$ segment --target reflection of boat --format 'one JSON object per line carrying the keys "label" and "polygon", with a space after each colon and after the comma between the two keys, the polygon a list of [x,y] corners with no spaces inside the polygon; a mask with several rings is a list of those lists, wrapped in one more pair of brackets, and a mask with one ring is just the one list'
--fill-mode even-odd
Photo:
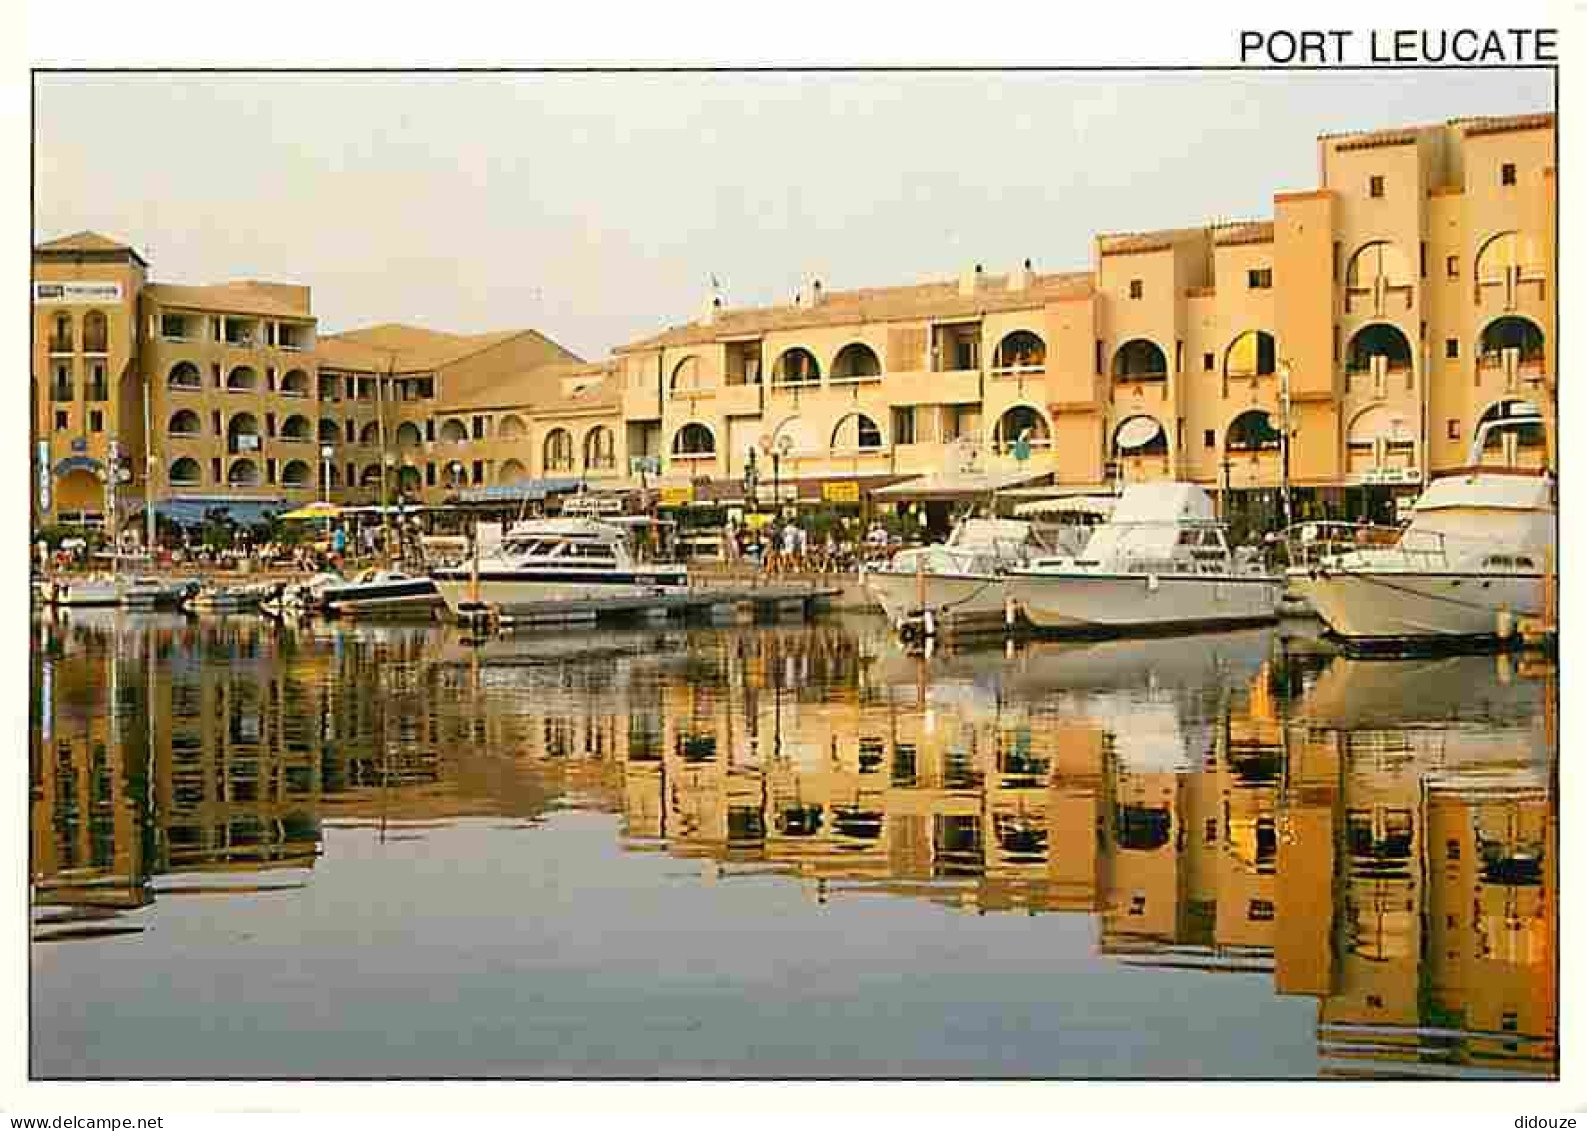
{"label": "reflection of boat", "polygon": [[1361,660],[1337,655],[1293,708],[1294,718],[1311,726],[1343,730],[1378,728],[1392,729],[1463,720],[1527,724],[1538,716],[1545,690],[1541,682],[1515,677],[1504,679],[1497,674],[1495,657],[1469,654],[1436,658]]}
{"label": "reflection of boat", "polygon": [[1489,469],[1436,479],[1414,506],[1411,522],[1391,547],[1352,549],[1291,573],[1296,585],[1336,634],[1355,647],[1480,639],[1508,635],[1512,618],[1538,616],[1544,611],[1544,570],[1556,544],[1552,478],[1534,473]]}
{"label": "reflection of boat", "polygon": [[197,590],[197,583],[189,581],[169,582],[153,576],[126,577],[111,575],[78,579],[59,578],[46,580],[41,587],[41,598],[45,603],[65,607],[99,607],[122,606],[133,608],[175,607]]}
{"label": "reflection of boat", "polygon": [[640,567],[634,560],[625,530],[616,525],[589,519],[547,519],[516,524],[496,550],[466,567],[437,570],[433,576],[439,593],[453,615],[473,607],[475,586],[480,603],[506,610],[536,602],[585,599],[646,597],[683,588],[689,583],[683,566],[655,564]]}
{"label": "reflection of boat", "polygon": [[937,625],[954,630],[996,629],[1004,626],[1007,595],[1004,574],[1045,551],[1027,521],[969,518],[958,524],[944,544],[900,551],[883,569],[865,571],[862,582],[867,592],[896,628],[929,612]]}
{"label": "reflection of boat", "polygon": [[427,615],[441,600],[434,581],[426,576],[415,576],[396,569],[365,570],[352,581],[326,585],[319,591],[319,600],[329,613],[343,615],[358,615],[376,613],[416,613]]}
{"label": "reflection of boat", "polygon": [[279,583],[268,583],[234,586],[206,585],[186,599],[185,607],[198,612],[223,612],[253,609],[276,596],[280,588]]}
{"label": "reflection of boat", "polygon": [[1227,546],[1222,525],[1214,519],[1211,497],[1201,488],[1187,483],[1145,483],[1127,486],[1110,519],[1094,531],[1080,556],[1041,559],[1009,573],[1009,591],[1020,610],[1037,628],[1075,632],[1113,632],[1171,630],[1275,620],[1281,581],[1240,560]]}

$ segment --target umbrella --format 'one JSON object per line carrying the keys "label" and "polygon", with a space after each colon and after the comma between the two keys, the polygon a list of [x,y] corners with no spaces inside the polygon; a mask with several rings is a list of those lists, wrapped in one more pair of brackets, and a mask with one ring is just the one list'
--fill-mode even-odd
{"label": "umbrella", "polygon": [[341,513],[341,508],[327,502],[315,502],[278,516],[282,520],[305,520],[328,519],[338,517]]}

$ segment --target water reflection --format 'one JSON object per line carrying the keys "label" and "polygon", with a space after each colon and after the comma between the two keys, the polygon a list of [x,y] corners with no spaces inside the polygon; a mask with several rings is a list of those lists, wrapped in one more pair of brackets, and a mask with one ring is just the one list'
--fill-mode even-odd
{"label": "water reflection", "polygon": [[[330,828],[359,828],[393,841],[471,816],[535,831],[558,811],[612,814],[624,850],[691,860],[730,902],[736,877],[791,876],[814,905],[876,897],[928,902],[969,913],[1080,914],[1095,922],[1093,952],[1123,968],[1264,978],[1274,994],[1315,999],[1316,1066],[1325,1074],[1551,1074],[1556,1071],[1556,862],[1551,673],[1505,658],[1354,662],[1259,631],[1165,641],[1033,646],[1019,651],[905,657],[870,622],[511,638],[470,645],[439,628],[279,627],[245,617],[206,621],[79,613],[36,626],[31,780],[34,938],[40,944],[148,931],[159,903],[213,891],[311,886]],[[111,940],[100,961],[147,940]]]}

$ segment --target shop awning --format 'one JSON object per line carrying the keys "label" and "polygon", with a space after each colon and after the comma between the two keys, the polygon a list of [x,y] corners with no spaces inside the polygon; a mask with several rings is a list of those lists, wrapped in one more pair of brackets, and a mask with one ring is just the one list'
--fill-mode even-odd
{"label": "shop awning", "polygon": [[155,513],[159,517],[183,526],[198,526],[211,519],[234,522],[239,525],[256,525],[265,521],[271,516],[286,509],[288,505],[284,498],[253,498],[241,499],[229,496],[174,496],[155,503]]}
{"label": "shop awning", "polygon": [[1051,471],[1013,471],[996,473],[986,472],[934,473],[877,489],[872,496],[880,501],[956,501],[988,497],[995,492],[1046,477]]}
{"label": "shop awning", "polygon": [[553,494],[571,493],[579,489],[582,480],[574,478],[548,478],[544,479],[527,479],[516,482],[462,490],[457,495],[457,501],[467,504],[511,503],[526,501],[541,501]]}

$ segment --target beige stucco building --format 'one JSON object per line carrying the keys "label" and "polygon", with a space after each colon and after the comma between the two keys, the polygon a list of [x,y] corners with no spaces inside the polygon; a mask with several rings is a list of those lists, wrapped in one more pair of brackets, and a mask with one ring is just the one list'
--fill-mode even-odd
{"label": "beige stucco building", "polygon": [[1535,466],[1552,462],[1555,394],[1555,132],[1553,115],[1537,114],[1319,137],[1317,187],[1275,193],[1271,218],[1171,230],[1098,234],[1089,264],[1067,271],[967,269],[951,280],[843,291],[812,277],[786,305],[737,309],[710,294],[696,320],[618,347],[608,361],[588,364],[533,329],[467,336],[397,325],[319,334],[307,287],[250,281],[192,288],[151,282],[136,250],[88,232],[35,249],[34,358],[36,509],[54,519],[103,513],[102,473],[114,454],[127,465],[126,497],[362,502],[532,495],[570,487],[661,487],[661,501],[747,501],[746,469],[759,502],[810,500],[849,505],[978,498],[1021,483],[1082,492],[1142,478],[1182,478],[1215,488],[1231,507],[1273,503],[1286,471],[1303,509],[1381,510],[1437,473],[1464,465],[1479,422],[1499,414],[1536,413],[1541,423],[1483,454],[1485,460]]}

